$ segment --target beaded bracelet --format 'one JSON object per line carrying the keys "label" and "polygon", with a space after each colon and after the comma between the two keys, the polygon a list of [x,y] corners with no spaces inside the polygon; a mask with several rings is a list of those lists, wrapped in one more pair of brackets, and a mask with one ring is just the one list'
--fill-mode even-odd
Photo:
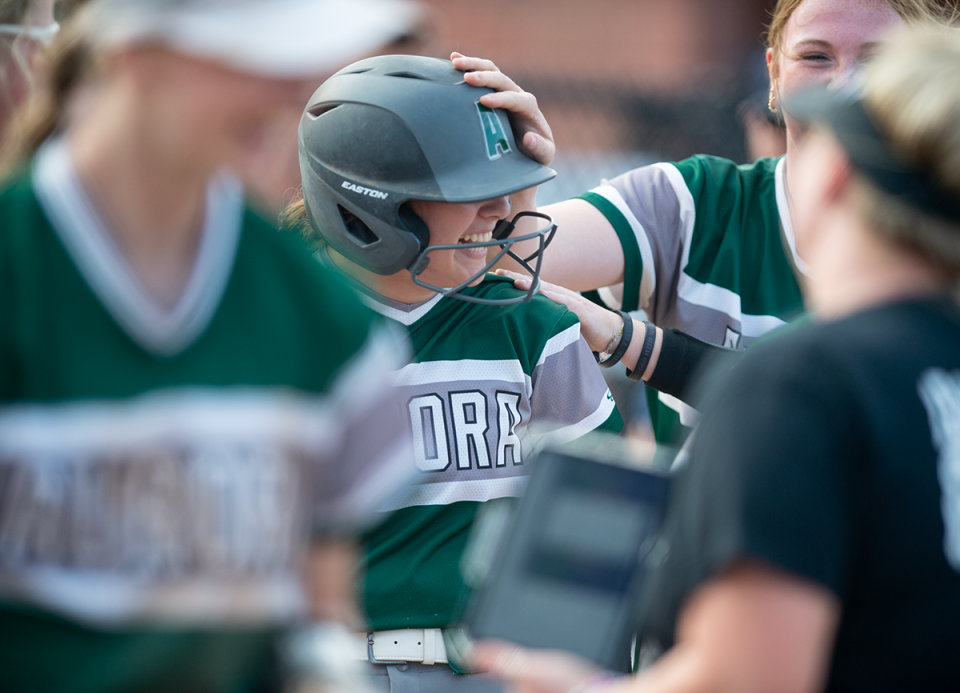
{"label": "beaded bracelet", "polygon": [[646,370],[653,352],[656,340],[656,327],[645,320],[643,324],[645,332],[644,341],[639,358],[633,370],[627,369],[626,374],[629,379],[635,382],[639,381]]}
{"label": "beaded bracelet", "polygon": [[[618,363],[627,350],[631,342],[633,333],[633,321],[631,317],[620,310],[615,311],[622,318],[623,323],[618,334],[623,333],[613,353],[601,359],[599,353],[593,352],[597,362],[602,368],[609,368]],[[618,337],[615,334],[611,343]],[[607,349],[612,347],[608,344]]]}
{"label": "beaded bracelet", "polygon": [[621,325],[612,336],[607,345],[602,351],[593,353],[598,364],[600,364],[608,360],[611,356],[623,333],[625,322],[621,320]]}

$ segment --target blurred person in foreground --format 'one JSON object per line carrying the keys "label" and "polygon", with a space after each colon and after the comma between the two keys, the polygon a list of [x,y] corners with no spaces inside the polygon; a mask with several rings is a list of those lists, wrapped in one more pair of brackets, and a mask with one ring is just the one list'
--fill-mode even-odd
{"label": "blurred person in foreground", "polygon": [[50,44],[59,30],[59,25],[54,19],[54,0],[0,0],[0,142],[10,134],[8,129],[16,111],[29,96],[36,82],[35,71],[37,67],[38,47]]}
{"label": "blurred person in foreground", "polygon": [[[300,171],[297,141],[297,131],[302,113],[302,103],[277,117],[243,174],[244,183],[251,202],[258,211],[268,218],[278,217],[290,202],[296,198],[300,185]],[[385,33],[383,43],[364,52],[369,56],[386,54],[431,55],[435,31],[432,21],[432,15],[427,6],[410,0],[407,4],[409,10],[390,24],[390,33]]]}
{"label": "blurred person in foreground", "polygon": [[[741,350],[763,335],[802,313],[801,285],[807,279],[808,260],[797,251],[794,232],[796,208],[791,191],[793,155],[803,147],[799,125],[786,116],[787,155],[742,166],[718,157],[697,155],[679,162],[654,164],[630,171],[576,198],[544,208],[558,223],[558,234],[545,258],[542,277],[549,282],[578,292],[600,288],[600,297],[611,308],[628,312],[643,308],[651,323],[635,322],[633,343],[622,359],[630,378],[650,384],[651,414],[658,441],[678,442],[696,421],[688,385],[702,355],[713,351],[689,339]],[[771,16],[766,57],[770,81],[768,108],[780,111],[782,100],[798,90],[818,84],[836,90],[850,82],[892,29],[942,15],[938,0],[778,0]],[[503,76],[490,62],[457,55],[454,62],[459,69],[479,71],[464,76],[469,83],[503,90],[502,100],[490,104],[511,109],[527,153],[548,166],[555,152],[551,132],[533,98]],[[622,317],[610,310],[599,320],[585,318],[592,304],[570,292],[554,291],[554,297],[580,314],[585,338],[599,352],[623,327]],[[513,200],[517,211],[534,207],[533,194]]]}
{"label": "blurred person in foreground", "polygon": [[798,248],[811,265],[805,298],[816,320],[751,348],[714,395],[695,434],[688,466],[679,475],[666,531],[670,551],[657,575],[654,607],[666,634],[675,629],[675,645],[658,661],[635,677],[613,679],[560,652],[527,652],[492,642],[478,645],[476,662],[511,682],[517,691],[729,691],[734,692],[960,691],[960,669],[954,660],[960,648],[960,37],[955,30],[929,28],[898,35],[865,68],[863,93],[815,91],[786,100],[787,116],[809,130],[791,168]]}
{"label": "blurred person in foreground", "polygon": [[398,405],[385,392],[386,373],[404,363],[406,344],[366,311],[344,283],[316,264],[305,247],[247,209],[238,175],[279,109],[304,103],[320,75],[381,44],[410,8],[391,0],[89,0],[65,27],[53,52],[51,90],[43,95],[24,144],[31,150],[0,193],[0,691],[247,691],[260,676],[278,631],[309,617],[349,618],[343,539],[364,523],[409,474]]}
{"label": "blurred person in foreground", "polygon": [[[370,633],[358,634],[354,650],[373,691],[492,693],[500,688],[488,678],[459,673],[449,663],[442,630],[460,620],[468,591],[459,568],[475,516],[486,503],[521,495],[537,445],[569,442],[597,429],[616,434],[623,423],[574,313],[534,292],[521,292],[508,280],[489,273],[488,247],[509,250],[517,239],[512,232],[511,194],[554,177],[555,172],[519,153],[506,114],[483,106],[491,91],[469,86],[449,61],[411,56],[383,56],[354,63],[324,83],[311,98],[299,127],[303,198],[291,204],[283,217],[318,245],[318,260],[352,280],[368,306],[409,332],[414,360],[398,372],[395,381],[409,419],[415,449],[410,469],[417,473],[417,486],[385,509],[395,511],[364,536],[365,562],[364,604]],[[540,214],[536,238],[541,253],[554,226]],[[526,259],[532,271],[541,263],[539,257]]]}

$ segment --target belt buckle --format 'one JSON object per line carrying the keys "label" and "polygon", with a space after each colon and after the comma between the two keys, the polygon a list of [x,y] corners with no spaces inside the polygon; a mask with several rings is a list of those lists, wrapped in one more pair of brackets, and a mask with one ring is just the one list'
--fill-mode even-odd
{"label": "belt buckle", "polygon": [[374,650],[374,636],[373,632],[368,632],[367,639],[368,661],[373,664],[386,665],[392,665],[407,664],[407,660],[379,660],[375,657]]}

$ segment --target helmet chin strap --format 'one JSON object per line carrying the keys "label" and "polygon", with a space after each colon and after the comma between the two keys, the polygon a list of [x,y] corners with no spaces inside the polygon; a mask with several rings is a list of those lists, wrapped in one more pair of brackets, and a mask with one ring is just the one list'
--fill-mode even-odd
{"label": "helmet chin strap", "polygon": [[545,241],[539,249],[527,257],[522,259],[514,255],[512,251],[508,251],[511,256],[522,264],[529,263],[547,248],[554,238],[557,228],[555,224],[550,216],[539,212],[521,212],[516,215],[512,221],[507,219],[502,219],[497,222],[492,233],[492,237],[497,240],[503,240],[507,238],[512,234],[516,227],[516,223],[522,216],[532,216],[544,219],[550,223],[545,231]]}
{"label": "helmet chin strap", "polygon": [[492,232],[492,237],[497,240],[502,240],[510,236],[515,229],[515,223],[505,218],[497,222]]}

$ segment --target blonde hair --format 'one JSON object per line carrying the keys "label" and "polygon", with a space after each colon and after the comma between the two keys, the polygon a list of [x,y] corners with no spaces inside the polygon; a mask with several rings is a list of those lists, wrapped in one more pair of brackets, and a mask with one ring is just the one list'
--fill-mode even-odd
{"label": "blonde hair", "polygon": [[[955,14],[949,13],[935,0],[883,0],[889,6],[905,21],[909,23],[918,22],[924,23],[940,21],[946,21]],[[767,32],[767,45],[772,50],[773,58],[772,66],[775,72],[783,49],[783,37],[786,25],[792,15],[805,0],[778,0],[772,13],[771,20]]]}
{"label": "blonde hair", "polygon": [[[865,90],[863,101],[881,131],[888,137],[895,154],[915,167],[931,174],[947,194],[960,201],[960,30],[928,25],[906,30],[893,37],[885,48],[865,69]],[[869,227],[885,238],[924,257],[939,267],[955,280],[960,280],[960,220],[947,220],[924,213],[881,191],[862,176],[858,176],[855,197],[861,215]]]}

